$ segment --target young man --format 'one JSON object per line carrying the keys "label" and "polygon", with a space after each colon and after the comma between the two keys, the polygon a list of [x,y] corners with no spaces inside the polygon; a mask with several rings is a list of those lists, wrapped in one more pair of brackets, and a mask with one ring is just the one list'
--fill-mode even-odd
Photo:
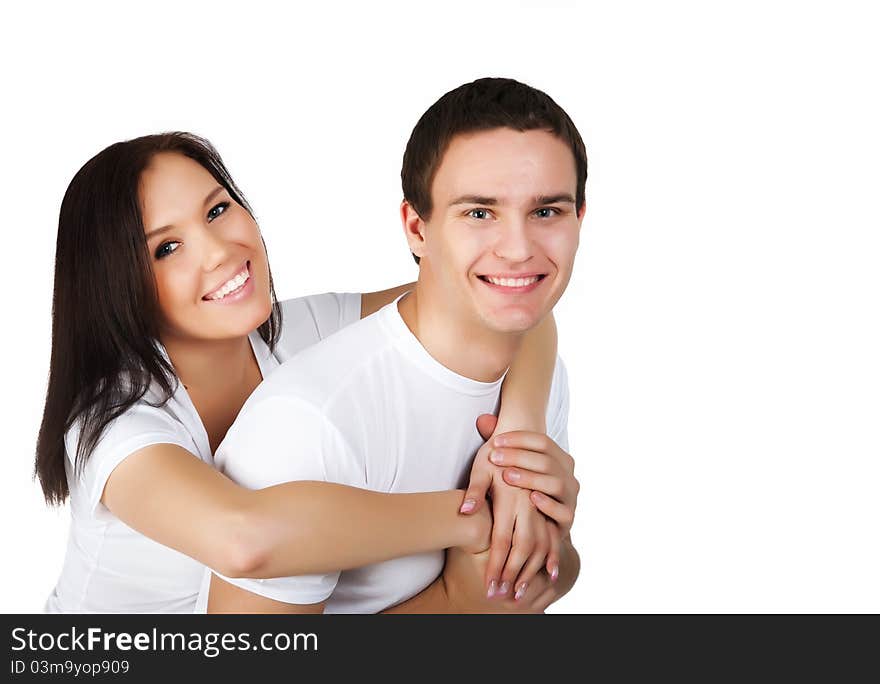
{"label": "young man", "polygon": [[[503,376],[522,343],[523,334],[546,318],[567,286],[575,258],[585,206],[586,159],[582,139],[568,116],[546,94],[509,79],[482,79],[449,92],[426,112],[413,131],[404,158],[402,219],[409,246],[421,269],[413,292],[288,361],[253,393],[214,457],[218,469],[252,489],[290,480],[322,480],[387,492],[414,492],[456,488],[466,478],[472,456],[482,442],[475,430],[461,429],[478,415],[496,411]],[[445,564],[442,551],[400,558],[350,571],[267,580],[211,578],[208,611],[377,612],[397,605],[401,611],[438,612],[449,609],[448,598],[429,591]],[[528,467],[538,460],[572,466],[566,453],[567,389],[564,368],[556,364],[547,415],[548,437],[525,432],[509,438],[503,464]],[[577,493],[569,488],[556,498],[533,498],[549,516],[569,528]],[[538,610],[561,593],[545,577],[533,583],[530,605]],[[577,557],[566,536],[562,551],[566,591],[576,575]],[[446,565],[477,563],[478,554],[450,550]],[[517,586],[516,599],[524,598],[528,586]],[[466,595],[480,589],[468,586],[456,590]]]}

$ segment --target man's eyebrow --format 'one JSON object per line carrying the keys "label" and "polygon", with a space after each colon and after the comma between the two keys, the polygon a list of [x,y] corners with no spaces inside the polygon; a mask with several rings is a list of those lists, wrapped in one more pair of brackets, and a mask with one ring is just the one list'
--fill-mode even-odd
{"label": "man's eyebrow", "polygon": [[548,204],[567,203],[575,204],[575,199],[569,193],[561,193],[560,194],[550,195],[540,195],[535,197],[535,203],[542,205]]}
{"label": "man's eyebrow", "polygon": [[475,204],[491,206],[499,204],[496,198],[474,195],[463,195],[453,200],[449,205],[450,206],[461,204]]}
{"label": "man's eyebrow", "polygon": [[[224,186],[218,185],[207,195],[203,203],[203,206],[208,204],[219,194],[225,190]],[[152,230],[147,233],[145,237],[148,240],[157,235],[168,230],[174,226],[170,224]]]}

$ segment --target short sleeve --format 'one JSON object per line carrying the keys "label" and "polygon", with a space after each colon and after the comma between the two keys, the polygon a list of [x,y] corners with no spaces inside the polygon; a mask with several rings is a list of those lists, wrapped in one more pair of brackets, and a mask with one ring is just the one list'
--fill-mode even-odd
{"label": "short sleeve", "polygon": [[569,392],[567,372],[561,357],[557,357],[551,387],[546,418],[547,434],[552,439],[565,451],[569,450],[567,429],[569,408]]}
{"label": "short sleeve", "polygon": [[68,471],[72,489],[80,488],[87,502],[89,512],[97,519],[111,519],[112,515],[101,502],[104,489],[111,473],[126,457],[145,447],[157,444],[170,444],[182,447],[192,454],[194,446],[184,427],[174,418],[160,407],[154,407],[140,401],[108,424],[95,447],[87,457],[81,471],[75,471],[74,466],[81,426],[79,420],[70,428],[65,436],[65,445],[69,466]]}
{"label": "short sleeve", "polygon": [[[292,395],[266,397],[247,405],[217,450],[214,461],[217,467],[235,482],[250,489],[259,489],[291,481],[324,481],[364,487],[363,466],[356,463],[340,434],[320,411],[306,401]],[[226,581],[252,593],[289,604],[308,604],[320,602],[331,595],[339,578],[339,571],[331,573],[269,579],[230,578],[216,573]],[[298,524],[310,525],[312,521],[305,519]]]}
{"label": "short sleeve", "polygon": [[301,298],[286,300],[281,303],[283,320],[281,334],[276,346],[276,353],[283,362],[299,352],[360,319],[361,305],[361,293],[326,293]]}

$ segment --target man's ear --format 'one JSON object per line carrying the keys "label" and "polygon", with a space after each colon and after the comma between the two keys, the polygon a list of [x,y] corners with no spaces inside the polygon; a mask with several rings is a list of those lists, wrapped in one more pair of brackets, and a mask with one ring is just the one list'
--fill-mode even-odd
{"label": "man's ear", "polygon": [[415,257],[421,258],[425,252],[425,224],[414,208],[407,200],[403,200],[400,209],[400,213],[404,231],[410,250]]}
{"label": "man's ear", "polygon": [[583,221],[585,215],[586,209],[586,201],[584,201],[584,202],[577,213],[577,217],[579,224]]}

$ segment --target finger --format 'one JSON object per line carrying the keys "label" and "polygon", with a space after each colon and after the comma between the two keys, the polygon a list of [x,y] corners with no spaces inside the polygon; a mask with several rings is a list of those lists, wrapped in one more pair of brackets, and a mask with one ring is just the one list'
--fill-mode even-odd
{"label": "finger", "polygon": [[492,435],[497,424],[497,417],[492,414],[482,414],[477,418],[476,425],[477,429],[484,441],[489,439]]}
{"label": "finger", "polygon": [[[541,612],[556,598],[556,587],[552,585],[549,579],[545,573],[540,572],[529,585],[525,594],[518,600],[514,599],[514,603],[518,605],[520,609],[530,613]],[[547,591],[552,592],[548,595]]]}
{"label": "finger", "polygon": [[571,503],[566,491],[564,478],[554,475],[546,475],[516,468],[505,468],[502,474],[503,480],[510,485],[521,488],[534,490],[561,501],[566,504]]}
{"label": "finger", "polygon": [[493,445],[499,447],[510,447],[541,452],[545,452],[555,444],[547,435],[542,433],[529,431],[513,431],[496,435],[493,439]]}
{"label": "finger", "polygon": [[[519,595],[520,591],[525,592],[526,581],[521,582],[517,581],[523,567],[536,550],[537,542],[536,532],[531,525],[521,524],[522,516],[517,521],[514,532],[513,543],[504,568],[501,575],[500,593],[504,596]],[[546,546],[538,551],[542,556],[542,562],[547,550]]]}
{"label": "finger", "polygon": [[496,435],[492,441],[494,447],[508,447],[545,453],[553,458],[569,470],[573,470],[574,464],[574,459],[549,437],[545,434],[527,431],[515,431]]}
{"label": "finger", "polygon": [[494,519],[493,528],[486,573],[487,597],[492,598],[498,594],[501,573],[511,549],[511,544],[513,533],[514,518],[513,511],[506,508],[502,511],[500,505],[493,511]]}
{"label": "finger", "polygon": [[556,522],[560,529],[564,534],[568,532],[573,524],[574,514],[573,508],[569,507],[550,497],[537,491],[532,491],[530,495],[531,500],[537,508],[549,518]]}
{"label": "finger", "polygon": [[561,530],[557,524],[551,520],[547,520],[548,537],[550,546],[545,567],[551,581],[555,583],[558,579],[559,575],[560,551],[561,547],[562,534]]}
{"label": "finger", "polygon": [[532,585],[535,578],[544,568],[548,555],[550,547],[549,531],[545,520],[539,520],[539,531],[535,547],[531,555],[527,560],[515,581],[516,592],[514,596],[516,600],[522,600],[524,596]]}
{"label": "finger", "polygon": [[554,459],[545,453],[511,448],[491,448],[487,458],[497,466],[514,466],[537,473],[550,474],[561,476],[565,474],[561,465]]}
{"label": "finger", "polygon": [[482,458],[479,452],[478,453],[471,471],[470,481],[461,506],[460,512],[464,514],[472,514],[479,510],[486,500],[487,493],[493,479],[494,467]]}

